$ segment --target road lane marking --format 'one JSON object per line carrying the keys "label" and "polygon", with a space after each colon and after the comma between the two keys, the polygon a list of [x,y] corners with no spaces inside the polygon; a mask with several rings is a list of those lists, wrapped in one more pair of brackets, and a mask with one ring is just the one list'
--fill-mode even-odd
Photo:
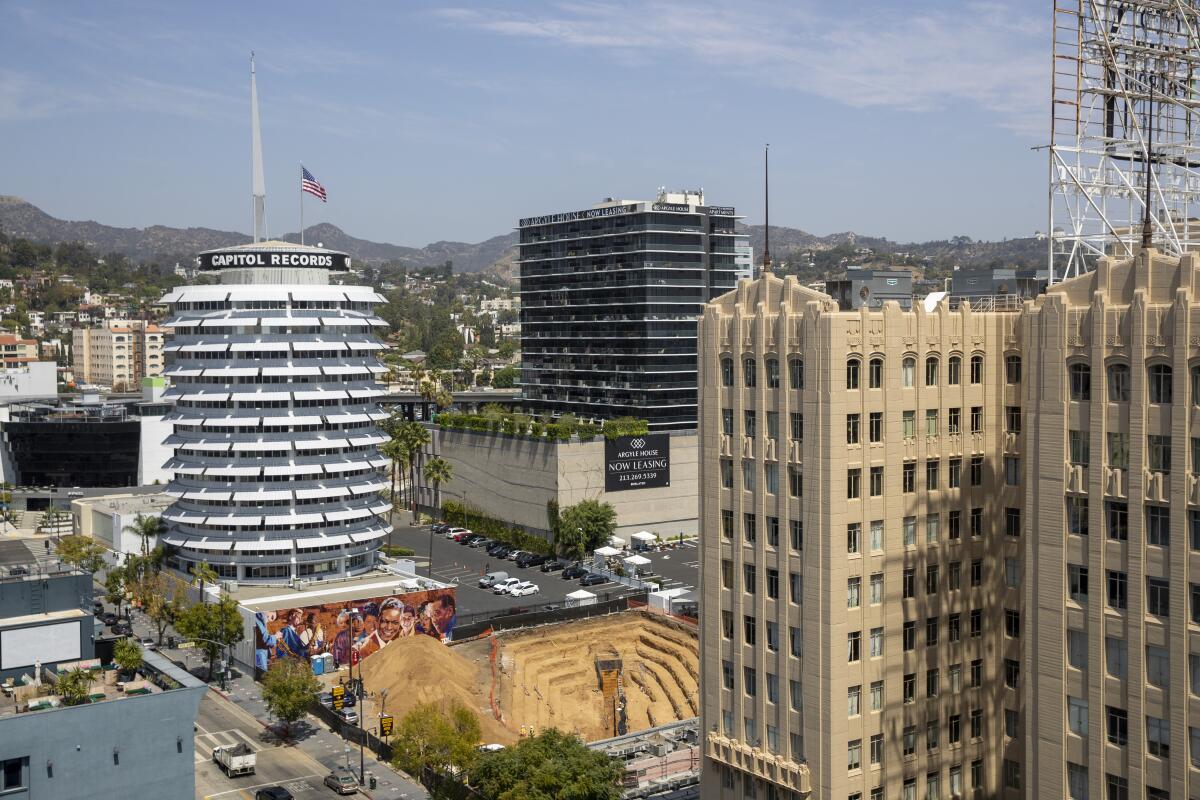
{"label": "road lane marking", "polygon": [[[279,785],[278,780],[265,783],[241,787],[213,794],[205,795],[205,800],[214,800],[212,799],[250,791],[265,787]],[[318,778],[324,775],[320,773],[308,774],[310,775],[297,776],[287,779],[290,781],[302,781],[311,778]],[[253,796],[248,794],[243,794],[243,797],[250,798]]]}

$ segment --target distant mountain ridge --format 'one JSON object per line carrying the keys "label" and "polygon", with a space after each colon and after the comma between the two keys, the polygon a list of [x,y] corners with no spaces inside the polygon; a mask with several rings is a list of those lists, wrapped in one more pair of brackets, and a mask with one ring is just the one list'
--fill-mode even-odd
{"label": "distant mountain ridge", "polygon": [[[178,228],[157,225],[144,228],[121,228],[90,221],[69,221],[56,218],[17,196],[0,196],[0,231],[44,244],[79,241],[102,254],[119,252],[136,261],[185,262],[204,250],[248,243],[249,234],[200,227]],[[419,248],[370,241],[349,235],[333,224],[323,223],[306,228],[306,242],[320,242],[326,247],[347,252],[357,264],[377,265],[393,261],[416,267],[437,266],[451,259],[456,272],[482,272],[497,264],[500,270],[514,258],[511,251],[516,241],[516,232],[499,236],[477,243],[441,241]],[[288,241],[299,242],[298,232],[276,237]]]}
{"label": "distant mountain ridge", "polygon": [[[0,231],[46,244],[80,241],[102,254],[121,252],[134,261],[186,262],[202,250],[247,243],[248,234],[205,228],[175,228],[157,225],[144,228],[119,228],[92,221],[66,221],[55,218],[17,196],[0,196]],[[962,236],[929,242],[902,244],[849,231],[819,236],[797,228],[771,226],[771,249],[774,260],[792,260],[798,254],[847,246],[870,248],[878,253],[905,253],[913,259],[929,259],[935,266],[994,264],[1040,266],[1045,260],[1046,242],[1032,237],[983,242]],[[373,266],[395,261],[410,267],[439,266],[449,259],[458,273],[486,272],[504,280],[516,283],[518,270],[515,263],[517,232],[511,232],[476,243],[440,241],[417,248],[356,238],[329,222],[308,227],[305,241],[349,253],[356,263]],[[763,225],[741,226],[749,237],[757,261],[761,256],[764,240]],[[291,233],[277,238],[298,243],[300,235]]]}

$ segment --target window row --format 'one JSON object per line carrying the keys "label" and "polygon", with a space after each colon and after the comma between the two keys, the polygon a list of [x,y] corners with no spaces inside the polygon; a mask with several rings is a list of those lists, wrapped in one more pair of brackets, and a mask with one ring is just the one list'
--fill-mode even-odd
{"label": "window row", "polygon": [[[1170,404],[1174,402],[1173,377],[1173,368],[1166,364],[1151,364],[1146,367],[1146,394],[1148,402],[1154,404]],[[1113,363],[1106,367],[1107,402],[1129,402],[1131,398],[1131,373],[1129,365],[1122,363]],[[1090,364],[1076,362],[1068,365],[1068,380],[1069,398],[1073,401],[1090,401],[1092,397],[1092,378]],[[1192,405],[1200,405],[1200,363],[1189,368],[1190,401]]]}
{"label": "window row", "polygon": [[[882,389],[884,377],[884,358],[872,355],[866,362],[866,388]],[[847,389],[854,390],[861,388],[864,368],[863,359],[853,356],[846,362],[845,385]],[[917,358],[908,355],[901,360],[900,381],[902,388],[916,387],[917,371]],[[751,388],[758,386],[759,362],[756,357],[743,357],[741,386]],[[788,364],[788,387],[793,390],[803,390],[805,383],[804,362],[800,359],[789,359]],[[939,386],[941,358],[931,354],[924,359],[924,386]],[[776,357],[763,358],[766,388],[781,388],[780,362]],[[963,359],[955,354],[946,360],[946,384],[952,386],[962,384]],[[977,353],[969,358],[969,380],[972,385],[982,384],[985,358]],[[722,386],[731,387],[735,385],[736,372],[734,358],[724,357],[720,361]],[[1006,358],[1006,376],[1009,383],[1018,383],[1020,379],[1020,359],[1015,355]]]}

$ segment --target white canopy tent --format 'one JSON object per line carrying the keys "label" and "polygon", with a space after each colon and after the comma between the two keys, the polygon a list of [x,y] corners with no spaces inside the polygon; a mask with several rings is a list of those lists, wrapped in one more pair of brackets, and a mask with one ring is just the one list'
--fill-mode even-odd
{"label": "white canopy tent", "polygon": [[597,601],[596,594],[581,589],[566,595],[564,605],[568,607],[582,606],[595,604]]}
{"label": "white canopy tent", "polygon": [[610,536],[609,543],[610,546],[622,549],[626,546],[626,541],[622,538],[614,535]]}
{"label": "white canopy tent", "polygon": [[614,547],[608,546],[603,546],[598,548],[594,551],[595,555],[603,557],[609,557],[619,555],[622,551]]}
{"label": "white canopy tent", "polygon": [[632,538],[642,542],[652,542],[657,541],[657,536],[651,532],[643,530],[639,532],[632,534]]}
{"label": "white canopy tent", "polygon": [[624,559],[625,564],[636,566],[642,566],[651,563],[651,560],[641,555],[634,555]]}

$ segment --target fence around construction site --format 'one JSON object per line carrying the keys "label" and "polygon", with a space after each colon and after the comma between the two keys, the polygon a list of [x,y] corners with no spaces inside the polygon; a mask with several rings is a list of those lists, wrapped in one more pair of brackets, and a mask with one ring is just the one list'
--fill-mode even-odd
{"label": "fence around construction site", "polygon": [[643,591],[600,600],[593,604],[580,606],[534,609],[516,613],[498,614],[494,612],[482,612],[458,617],[454,633],[456,641],[471,639],[491,631],[527,627],[600,616],[627,610],[632,607],[645,606],[648,595]]}

